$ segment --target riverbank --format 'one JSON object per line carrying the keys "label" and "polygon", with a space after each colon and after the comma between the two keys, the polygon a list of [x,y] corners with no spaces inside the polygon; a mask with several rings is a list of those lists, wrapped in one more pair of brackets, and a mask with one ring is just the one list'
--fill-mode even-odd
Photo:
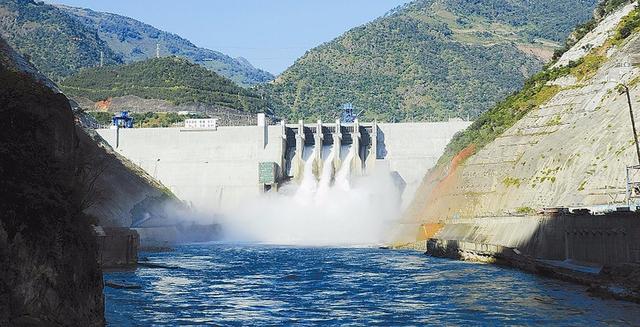
{"label": "riverbank", "polygon": [[613,266],[605,266],[568,260],[561,261],[536,259],[530,256],[521,253],[516,249],[512,249],[499,246],[491,246],[466,243],[462,242],[431,239],[426,242],[427,251],[425,253],[434,257],[447,258],[457,260],[488,263],[517,268],[527,272],[564,281],[586,286],[589,293],[599,297],[640,303],[640,265],[630,264],[625,264]]}
{"label": "riverbank", "polygon": [[640,235],[640,217],[635,213],[626,211],[612,212],[600,215],[592,215],[585,211],[578,211],[571,213],[566,210],[559,210],[549,214],[459,219],[453,219],[429,226],[425,226],[424,240],[397,247],[414,249],[435,257],[496,264],[513,267],[532,273],[587,286],[590,293],[597,296],[640,303],[640,250],[636,241]]}

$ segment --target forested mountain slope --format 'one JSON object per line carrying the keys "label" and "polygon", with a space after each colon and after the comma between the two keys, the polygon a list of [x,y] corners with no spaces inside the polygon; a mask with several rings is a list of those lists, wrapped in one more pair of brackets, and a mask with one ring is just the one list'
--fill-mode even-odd
{"label": "forested mountain slope", "polygon": [[63,81],[60,85],[67,95],[73,98],[85,98],[95,102],[112,98],[127,96],[134,96],[145,99],[156,99],[168,101],[175,105],[195,103],[234,109],[254,113],[264,110],[266,104],[255,92],[240,87],[230,80],[178,56],[144,60],[125,65],[99,67],[84,69]]}
{"label": "forested mountain slope", "polygon": [[197,47],[187,40],[130,18],[113,14],[96,12],[86,9],[48,4],[31,0],[0,0],[0,34],[19,52],[27,56],[41,72],[56,81],[60,80],[76,72],[82,68],[98,66],[102,56],[105,65],[124,63],[156,57],[156,45],[159,45],[161,54],[180,56],[202,65],[243,85],[248,85],[270,81],[274,76],[252,66],[243,58],[235,59],[216,51]]}
{"label": "forested mountain slope", "polygon": [[159,45],[160,55],[165,56],[175,56],[187,58],[191,61],[199,64],[242,85],[249,85],[271,81],[274,77],[271,73],[253,67],[245,58],[232,58],[220,52],[198,47],[189,41],[177,35],[160,30],[152,26],[128,17],[110,13],[98,12],[88,9],[63,6],[56,6],[65,12],[73,16],[86,26],[96,30],[100,38],[106,42],[109,47],[122,56],[125,62],[138,61],[156,57],[156,46]]}
{"label": "forested mountain slope", "polygon": [[270,85],[265,86],[265,91],[279,106],[280,115],[291,119],[320,117],[336,118],[340,103],[351,102],[364,111],[362,118],[389,121],[420,120],[452,116],[475,117],[495,104],[498,100],[522,86],[526,78],[537,72],[552,55],[575,26],[589,20],[596,5],[596,0],[561,0],[557,1],[537,0],[500,0],[478,1],[454,0],[416,0],[372,22],[349,31],[336,39],[309,51]]}
{"label": "forested mountain slope", "polygon": [[30,60],[36,68],[53,80],[59,80],[84,67],[91,67],[99,64],[102,52],[105,65],[122,63],[122,57],[110,48],[103,40],[99,38],[94,29],[86,26],[53,6],[28,0],[0,0],[0,34],[11,46]]}

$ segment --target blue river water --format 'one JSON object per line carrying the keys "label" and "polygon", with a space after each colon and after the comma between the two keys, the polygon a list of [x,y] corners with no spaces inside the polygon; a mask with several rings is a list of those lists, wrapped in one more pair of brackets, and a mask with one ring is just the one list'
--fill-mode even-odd
{"label": "blue river water", "polygon": [[151,262],[169,265],[174,269],[140,268],[134,272],[106,273],[105,281],[139,285],[142,289],[121,289],[105,288],[106,314],[108,326],[192,325],[239,326],[337,325],[366,326],[480,325],[568,325],[583,326],[606,325],[640,325],[640,305],[591,297],[579,286],[497,266],[439,259],[413,252],[383,250],[372,248],[306,248],[235,244],[183,245],[170,253],[141,253]]}

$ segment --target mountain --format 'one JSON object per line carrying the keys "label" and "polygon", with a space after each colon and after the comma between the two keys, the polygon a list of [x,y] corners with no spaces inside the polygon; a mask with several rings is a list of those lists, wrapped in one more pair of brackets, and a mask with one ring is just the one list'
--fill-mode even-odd
{"label": "mountain", "polygon": [[31,0],[0,0],[0,35],[5,38],[10,45],[23,54],[42,72],[54,80],[58,81],[76,72],[82,68],[98,66],[102,56],[104,65],[119,64],[156,57],[156,45],[159,45],[161,55],[177,55],[204,66],[243,85],[249,85],[269,81],[274,77],[270,74],[255,68],[244,59],[234,59],[219,52],[198,47],[177,35],[162,31],[133,19],[113,14],[96,12],[86,9],[48,4]]}
{"label": "mountain", "polygon": [[172,55],[186,58],[226,77],[243,86],[267,82],[273,80],[274,76],[268,72],[255,68],[244,58],[233,58],[216,51],[198,47],[187,40],[174,34],[163,31],[144,23],[131,18],[114,14],[93,11],[88,9],[63,6],[56,7],[77,19],[84,25],[97,31],[100,38],[106,42],[109,47],[122,56],[126,63],[155,57],[158,44],[161,56]]}
{"label": "mountain", "polygon": [[114,51],[99,37],[94,29],[84,25],[64,12],[53,6],[28,0],[0,0],[0,35],[15,49],[26,57],[34,66],[51,79],[58,80],[84,67],[97,66],[102,52],[105,64],[113,64],[122,63],[122,57]]}
{"label": "mountain", "polygon": [[165,100],[176,106],[185,104],[196,103],[216,107],[229,108],[252,113],[261,112],[267,107],[265,103],[255,92],[240,87],[230,80],[185,59],[176,57],[165,57],[139,61],[124,65],[97,67],[84,69],[66,79],[60,84],[65,93],[74,99],[85,98],[95,102],[120,97],[133,96],[145,99]]}
{"label": "mountain", "polygon": [[263,86],[264,90],[278,106],[278,114],[291,119],[322,117],[332,119],[336,117],[341,103],[350,102],[363,111],[362,118],[369,120],[396,121],[440,119],[450,116],[475,117],[495,104],[498,100],[522,86],[525,79],[541,69],[575,26],[589,20],[596,5],[596,0],[485,0],[417,0],[389,12],[383,17],[351,30],[334,40],[309,51],[270,85]]}
{"label": "mountain", "polygon": [[626,205],[627,167],[637,163],[626,93],[620,82],[628,87],[635,111],[638,105],[640,73],[634,66],[638,63],[637,53],[640,46],[640,8],[633,2],[615,10],[616,6],[611,6],[609,16],[595,21],[588,30],[579,29],[580,36],[572,39],[573,46],[554,63],[528,80],[524,87],[479,117],[470,128],[453,138],[436,167],[427,175],[407,215],[421,223],[433,223],[457,218],[496,217],[541,212],[543,208],[588,207],[609,204]]}

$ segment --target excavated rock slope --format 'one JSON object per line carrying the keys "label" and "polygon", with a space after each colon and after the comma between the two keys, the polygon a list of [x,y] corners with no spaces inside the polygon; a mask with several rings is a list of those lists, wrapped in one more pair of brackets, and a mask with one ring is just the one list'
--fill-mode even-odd
{"label": "excavated rock slope", "polygon": [[[512,213],[525,213],[548,207],[573,206],[589,206],[625,202],[626,167],[637,163],[626,95],[619,93],[617,80],[629,85],[633,104],[638,111],[636,118],[640,117],[640,90],[638,86],[640,70],[633,65],[634,55],[640,53],[640,35],[634,34],[616,46],[605,40],[612,37],[619,22],[634,6],[629,4],[612,15],[560,59],[558,63],[567,63],[585,56],[585,62],[600,61],[584,73],[566,75],[548,84],[557,86],[557,94],[537,108],[532,110],[494,141],[485,146],[460,164],[434,170],[425,180],[410,213],[421,222],[433,222],[462,217],[499,216]],[[592,42],[587,48],[584,42]]]}

